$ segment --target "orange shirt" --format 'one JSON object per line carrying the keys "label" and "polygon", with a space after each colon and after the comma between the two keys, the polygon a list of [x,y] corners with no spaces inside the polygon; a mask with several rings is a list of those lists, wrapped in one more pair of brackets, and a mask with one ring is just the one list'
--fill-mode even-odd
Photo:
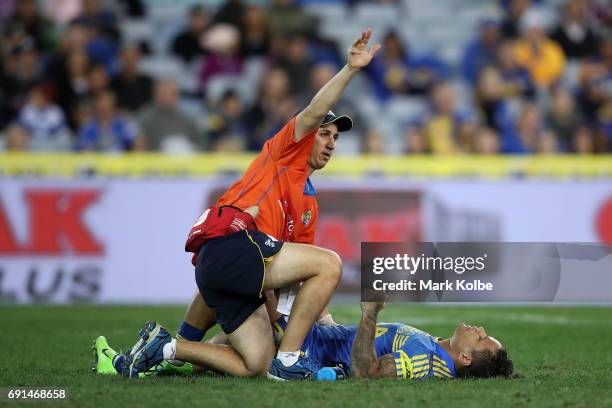
{"label": "orange shirt", "polygon": [[309,133],[297,143],[293,140],[296,118],[294,117],[272,138],[266,142],[262,150],[239,180],[229,188],[217,202],[216,205],[233,205],[243,210],[252,205],[259,205],[259,213],[255,221],[259,230],[277,239],[291,242],[310,243],[314,242],[314,227],[318,213],[315,195],[307,195],[308,187],[313,188],[307,181],[309,170],[307,162],[313,145],[316,129]]}

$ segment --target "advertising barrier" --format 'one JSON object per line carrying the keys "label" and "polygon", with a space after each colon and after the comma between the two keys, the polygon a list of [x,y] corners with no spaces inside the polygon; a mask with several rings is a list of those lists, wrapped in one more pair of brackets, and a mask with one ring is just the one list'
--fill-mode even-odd
{"label": "advertising barrier", "polygon": [[[56,303],[79,302],[114,303],[187,303],[195,290],[194,273],[190,258],[183,248],[188,231],[203,209],[220,195],[235,179],[230,176],[196,180],[136,180],[95,178],[86,180],[36,179],[3,179],[0,183],[0,303]],[[458,181],[412,182],[379,178],[314,178],[320,209],[316,244],[337,251],[344,262],[343,280],[338,292],[360,294],[361,242],[567,242],[612,243],[612,184],[608,181],[557,182],[551,181]],[[578,279],[570,284],[583,291],[592,290],[603,291],[612,286],[612,272],[599,277],[607,281],[597,285]],[[581,301],[577,291],[567,300]]]}

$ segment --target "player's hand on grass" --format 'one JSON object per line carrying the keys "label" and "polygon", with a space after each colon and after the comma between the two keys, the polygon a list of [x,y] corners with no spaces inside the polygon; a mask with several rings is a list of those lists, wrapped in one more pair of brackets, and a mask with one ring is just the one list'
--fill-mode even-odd
{"label": "player's hand on grass", "polygon": [[365,67],[370,63],[374,56],[381,47],[381,45],[379,44],[374,45],[369,51],[367,47],[372,34],[372,29],[370,28],[365,31],[363,31],[361,35],[352,45],[349,51],[348,60],[348,67],[358,69]]}

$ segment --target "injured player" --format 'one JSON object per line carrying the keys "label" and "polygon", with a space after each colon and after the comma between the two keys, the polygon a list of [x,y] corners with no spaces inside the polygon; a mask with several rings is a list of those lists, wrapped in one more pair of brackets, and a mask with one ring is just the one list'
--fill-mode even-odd
{"label": "injured player", "polygon": [[[358,378],[394,378],[419,380],[429,378],[452,379],[466,377],[510,377],[513,371],[513,364],[501,343],[496,339],[487,335],[483,327],[475,327],[460,323],[450,338],[445,339],[434,337],[418,329],[399,323],[377,323],[378,314],[384,306],[383,302],[373,303],[361,302],[362,316],[359,325],[333,325],[327,326],[313,325],[302,347],[302,352],[322,366],[339,367],[348,376]],[[209,352],[200,352],[207,344],[172,339],[169,333],[157,323],[147,323],[156,327],[154,331],[161,341],[153,342],[159,346],[148,366],[154,372],[174,370],[171,365],[163,364],[165,360],[177,359],[192,363],[193,372],[200,372],[219,363],[211,364]],[[96,363],[95,369],[99,373],[114,374],[113,361],[117,359],[117,355],[106,342],[105,337],[99,337],[95,345]],[[227,373],[240,376],[240,358],[228,344],[226,352],[212,358],[222,359]],[[284,315],[272,323],[278,338],[283,335],[286,322]],[[209,340],[217,344],[227,344],[227,335],[221,334]],[[188,365],[181,370],[192,370]]]}

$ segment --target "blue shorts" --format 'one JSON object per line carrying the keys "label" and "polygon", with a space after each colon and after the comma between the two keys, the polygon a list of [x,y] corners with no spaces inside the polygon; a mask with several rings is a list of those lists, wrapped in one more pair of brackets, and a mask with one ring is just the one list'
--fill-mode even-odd
{"label": "blue shorts", "polygon": [[274,241],[265,234],[255,230],[238,232],[224,237],[214,239],[204,244],[200,250],[195,270],[195,279],[200,292],[206,304],[215,312],[216,320],[226,334],[230,334],[234,331],[260,306],[266,301],[263,291],[264,271],[271,259],[282,247],[284,241]]}

